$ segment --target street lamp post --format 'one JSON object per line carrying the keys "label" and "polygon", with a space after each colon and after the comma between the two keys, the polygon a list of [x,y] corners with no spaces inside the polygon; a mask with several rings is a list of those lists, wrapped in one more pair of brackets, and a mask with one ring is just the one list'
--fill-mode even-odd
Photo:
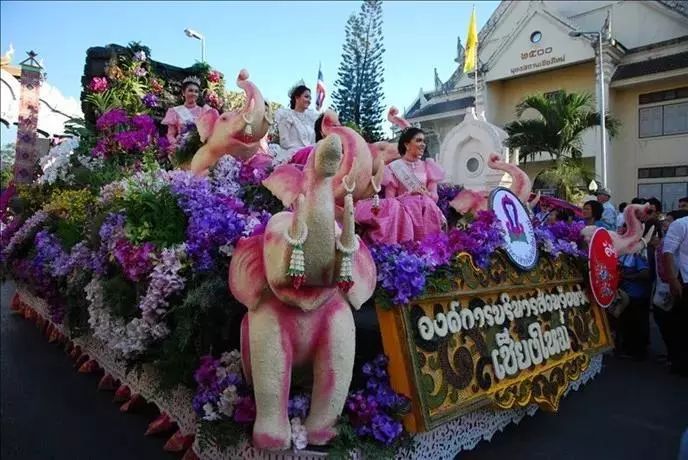
{"label": "street lamp post", "polygon": [[201,62],[205,62],[205,39],[203,35],[191,29],[187,28],[187,29],[183,30],[187,37],[197,39],[201,41]]}
{"label": "street lamp post", "polygon": [[573,31],[568,34],[572,37],[586,36],[596,37],[598,48],[598,60],[599,70],[598,74],[599,90],[599,101],[601,118],[600,122],[601,132],[601,145],[602,167],[602,178],[604,187],[609,187],[607,176],[606,132],[606,106],[604,86],[604,73],[603,62],[602,45],[603,33],[600,31],[585,32]]}

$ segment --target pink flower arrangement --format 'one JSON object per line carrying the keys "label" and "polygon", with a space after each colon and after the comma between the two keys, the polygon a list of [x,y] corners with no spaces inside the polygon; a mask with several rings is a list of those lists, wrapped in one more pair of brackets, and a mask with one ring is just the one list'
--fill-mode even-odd
{"label": "pink flower arrangement", "polygon": [[212,82],[213,83],[217,83],[221,81],[222,75],[219,71],[215,70],[213,70],[209,72],[208,77],[208,81]]}
{"label": "pink flower arrangement", "polygon": [[105,92],[108,88],[108,82],[106,77],[93,77],[89,85],[89,90],[96,93],[100,93]]}

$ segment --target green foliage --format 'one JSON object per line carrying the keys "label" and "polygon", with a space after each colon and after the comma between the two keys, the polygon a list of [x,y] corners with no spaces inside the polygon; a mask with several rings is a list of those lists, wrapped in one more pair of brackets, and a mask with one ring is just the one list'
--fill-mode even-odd
{"label": "green foliage", "polygon": [[175,150],[174,157],[174,162],[175,166],[183,165],[190,163],[194,155],[203,144],[201,141],[197,130],[193,130],[188,134],[188,138]]}
{"label": "green foliage", "polygon": [[151,57],[151,50],[148,46],[142,45],[140,41],[132,41],[128,43],[128,47],[132,55],[137,52],[142,51],[144,51],[147,57]]}
{"label": "green foliage", "polygon": [[[505,129],[509,136],[507,143],[510,148],[520,148],[521,161],[526,161],[533,158],[537,153],[549,153],[554,160],[562,157],[575,158],[581,158],[583,154],[582,149],[582,136],[585,131],[599,125],[601,119],[600,114],[591,109],[592,96],[588,94],[568,93],[564,91],[559,91],[551,95],[538,94],[527,97],[517,105],[516,113],[519,118],[528,110],[532,110],[537,114],[536,118],[514,121],[506,125]],[[608,136],[613,137],[618,132],[619,122],[607,115],[605,119]]]}
{"label": "green foliage", "polygon": [[13,169],[15,158],[15,154],[16,146],[14,142],[4,145],[0,151],[0,189],[5,189],[8,185],[13,176]]}
{"label": "green foliage", "polygon": [[243,441],[249,438],[249,433],[248,429],[250,425],[245,425],[224,421],[207,421],[201,420],[197,427],[197,433],[199,445],[201,452],[211,447],[218,447],[225,448],[237,445]]}
{"label": "green foliage", "polygon": [[563,198],[570,202],[575,202],[580,201],[587,192],[587,185],[595,178],[595,174],[594,170],[580,159],[576,158],[563,158],[558,160],[555,166],[546,170],[539,175],[537,179],[548,186],[556,188],[558,196]]}
{"label": "green foliage", "polygon": [[341,123],[353,122],[360,127],[368,143],[382,140],[381,132],[383,95],[382,86],[384,79],[383,56],[384,52],[382,28],[382,0],[364,0],[358,14],[350,16],[345,27],[345,42],[343,46],[342,57],[332,98]]}
{"label": "green foliage", "polygon": [[91,274],[84,270],[76,270],[73,274],[68,277],[63,289],[60,290],[63,295],[64,300],[67,307],[66,317],[66,321],[71,337],[79,337],[89,332],[89,327],[88,320],[89,316],[88,311],[88,302],[84,294],[84,289],[91,279]]}
{"label": "green foliage", "polygon": [[85,101],[92,104],[98,115],[101,115],[106,112],[115,108],[119,108],[125,106],[118,96],[119,91],[114,91],[113,89],[109,89],[101,93],[91,93],[85,96]]}
{"label": "green foliage", "polygon": [[83,240],[84,233],[83,232],[84,227],[81,226],[63,219],[57,219],[54,225],[53,231],[62,244],[65,249],[69,250],[78,243]]}
{"label": "green foliage", "polygon": [[163,342],[150,348],[140,360],[147,362],[153,362],[158,373],[158,389],[162,392],[170,390],[181,383],[191,388],[194,386],[193,373],[198,366],[200,357],[209,353],[218,352],[239,348],[239,326],[245,310],[228,292],[225,275],[227,269],[209,273],[192,275],[186,291],[170,301],[171,307],[168,311],[167,318],[171,333]]}
{"label": "green foliage", "polygon": [[137,288],[135,284],[126,280],[121,273],[113,273],[112,276],[106,277],[102,280],[103,294],[104,298],[108,300],[105,303],[109,308],[112,314],[128,321],[139,314],[137,307],[138,299]]}
{"label": "green foliage", "polygon": [[187,217],[179,207],[175,197],[168,187],[164,187],[156,192],[143,190],[129,196],[123,200],[123,205],[127,212],[127,221],[125,227],[126,236],[133,244],[140,244],[144,242],[151,242],[160,247],[168,247],[184,241],[187,221]]}

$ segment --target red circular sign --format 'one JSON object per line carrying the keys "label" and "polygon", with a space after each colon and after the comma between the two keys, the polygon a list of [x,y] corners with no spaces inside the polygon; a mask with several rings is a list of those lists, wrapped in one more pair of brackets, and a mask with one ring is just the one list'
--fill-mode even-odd
{"label": "red circular sign", "polygon": [[609,307],[615,299],[619,283],[618,258],[609,233],[605,228],[598,228],[594,233],[590,241],[589,248],[589,277],[591,290],[596,302],[603,308]]}

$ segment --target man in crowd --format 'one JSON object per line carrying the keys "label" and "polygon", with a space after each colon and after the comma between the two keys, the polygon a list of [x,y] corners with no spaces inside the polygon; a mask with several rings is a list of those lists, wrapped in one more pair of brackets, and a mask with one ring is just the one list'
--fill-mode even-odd
{"label": "man in crowd", "polygon": [[615,229],[616,227],[617,214],[616,210],[614,206],[610,200],[611,196],[609,190],[602,188],[597,193],[597,201],[603,205],[603,210],[602,219],[601,219],[604,223],[606,228],[611,229]]}
{"label": "man in crowd", "polygon": [[672,362],[671,371],[688,377],[688,337],[683,329],[688,322],[688,217],[683,217],[674,221],[668,228],[663,247],[663,260],[667,278],[674,301],[673,323],[676,330],[674,336],[676,343],[677,354],[676,359]]}
{"label": "man in crowd", "polygon": [[688,210],[688,197],[684,197],[678,200],[678,209],[681,209]]}

